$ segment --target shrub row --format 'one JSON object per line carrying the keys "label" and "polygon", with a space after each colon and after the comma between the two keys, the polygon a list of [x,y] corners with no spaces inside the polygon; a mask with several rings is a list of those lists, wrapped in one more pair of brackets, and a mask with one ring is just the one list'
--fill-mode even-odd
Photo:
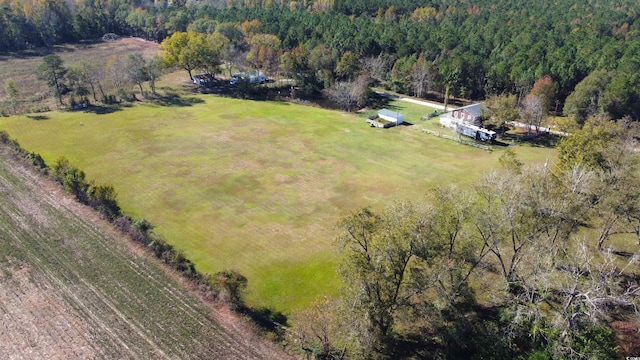
{"label": "shrub row", "polygon": [[46,164],[42,158],[39,154],[27,151],[22,148],[17,141],[10,138],[8,134],[4,131],[0,129],[0,142],[8,148],[29,162],[35,167],[41,171],[47,173],[48,168]]}

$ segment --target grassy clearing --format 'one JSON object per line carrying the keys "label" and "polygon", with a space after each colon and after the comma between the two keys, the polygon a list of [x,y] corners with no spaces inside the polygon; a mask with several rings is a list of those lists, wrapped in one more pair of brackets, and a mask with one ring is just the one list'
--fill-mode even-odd
{"label": "grassy clearing", "polygon": [[[114,184],[124,210],[137,216],[144,216],[158,226],[157,231],[179,248],[205,273],[228,268],[236,269],[250,278],[249,304],[290,313],[305,306],[320,295],[336,293],[339,285],[335,270],[335,255],[331,245],[336,234],[335,223],[340,217],[363,206],[381,207],[396,199],[419,199],[432,185],[454,183],[463,186],[473,183],[484,172],[496,166],[501,150],[490,153],[422,133],[421,120],[412,118],[412,112],[422,115],[426,109],[407,103],[398,104],[408,121],[417,125],[383,129],[368,128],[362,117],[295,104],[247,101],[209,96],[196,96],[185,106],[138,105],[103,115],[91,113],[45,113],[40,121],[25,117],[2,118],[0,125],[27,149],[40,153],[48,163],[63,154],[98,182]],[[514,147],[525,162],[540,162],[555,158],[555,151],[544,148]]]}
{"label": "grassy clearing", "polygon": [[218,316],[164,272],[156,262],[138,254],[122,239],[117,238],[94,214],[61,193],[60,189],[7,158],[7,152],[0,154],[0,279],[0,321],[5,331],[0,332],[0,353],[11,358],[47,359],[56,358],[127,358],[132,359],[273,358],[288,357],[246,331],[228,330],[226,323],[217,320]]}

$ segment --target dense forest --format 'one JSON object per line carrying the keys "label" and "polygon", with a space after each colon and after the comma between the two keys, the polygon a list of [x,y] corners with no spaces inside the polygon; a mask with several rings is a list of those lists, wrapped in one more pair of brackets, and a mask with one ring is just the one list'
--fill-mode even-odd
{"label": "dense forest", "polygon": [[[176,32],[192,31],[223,34],[228,38],[230,49],[226,54],[230,62],[259,67],[296,78],[302,88],[312,92],[328,88],[340,81],[356,81],[357,75],[365,73],[375,83],[399,92],[423,97],[431,92],[475,100],[506,93],[524,95],[538,79],[548,74],[555,82],[557,98],[551,105],[551,110],[561,111],[567,98],[583,80],[601,85],[600,89],[581,94],[586,99],[565,109],[567,113],[576,113],[586,106],[597,112],[607,112],[616,119],[628,115],[637,120],[640,116],[640,77],[640,7],[636,1],[622,0],[606,2],[591,0],[550,2],[545,1],[389,0],[311,0],[295,1],[281,0],[141,1],[107,0],[92,1],[48,0],[0,1],[0,53],[96,38],[105,33],[139,36],[159,42]],[[259,56],[271,56],[268,62],[251,61]]]}
{"label": "dense forest", "polygon": [[[70,42],[91,41],[107,33],[140,37],[160,43],[163,58],[148,63],[137,53],[110,67],[125,70],[121,75],[101,74],[140,86],[147,80],[152,87],[163,65],[216,75],[222,66],[262,70],[270,76],[294,79],[301,92],[307,96],[323,94],[345,102],[344,109],[356,109],[372,85],[419,97],[456,97],[493,104],[486,120],[499,127],[508,117],[529,117],[536,126],[549,111],[571,115],[582,127],[559,143],[559,166],[527,167],[508,149],[499,160],[503,169],[489,173],[471,188],[442,187],[431,190],[426,199],[395,203],[382,210],[361,209],[342,219],[336,245],[344,287],[340,298],[320,300],[297,318],[286,338],[304,354],[321,358],[494,358],[547,359],[583,358],[608,359],[636,353],[639,285],[637,246],[640,242],[640,164],[637,156],[640,114],[640,5],[635,0],[557,0],[553,2],[536,0],[202,0],[173,1],[77,0],[0,0],[0,53],[11,53]],[[91,80],[91,63],[68,68],[52,53],[37,71],[62,106],[61,80],[79,97],[102,92],[101,79]],[[7,94],[18,93],[14,83],[6,82]],[[77,92],[85,81],[93,91]]]}

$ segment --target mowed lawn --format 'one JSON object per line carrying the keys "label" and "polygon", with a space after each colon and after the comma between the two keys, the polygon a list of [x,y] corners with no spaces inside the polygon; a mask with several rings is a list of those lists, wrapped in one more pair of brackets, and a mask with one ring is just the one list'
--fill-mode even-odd
{"label": "mowed lawn", "polygon": [[[253,306],[266,307],[289,314],[321,296],[338,293],[339,282],[335,269],[337,255],[332,244],[337,234],[336,223],[339,218],[364,206],[378,209],[397,199],[420,199],[433,185],[454,183],[464,186],[472,184],[485,172],[496,167],[503,148],[491,153],[425,134],[420,119],[405,118],[415,125],[386,129],[369,128],[362,117],[295,104],[241,100],[210,96],[196,96],[192,106],[137,105],[107,114],[76,112],[47,112],[41,120],[24,117],[0,118],[0,125],[26,149],[40,153],[50,165],[61,154],[86,172],[90,179],[114,185],[123,209],[137,218],[143,216],[157,226],[156,232],[163,235],[196,263],[198,270],[211,273],[224,269],[236,269],[249,278],[248,303]],[[513,147],[524,161],[542,163],[556,158],[555,150],[531,147]]]}

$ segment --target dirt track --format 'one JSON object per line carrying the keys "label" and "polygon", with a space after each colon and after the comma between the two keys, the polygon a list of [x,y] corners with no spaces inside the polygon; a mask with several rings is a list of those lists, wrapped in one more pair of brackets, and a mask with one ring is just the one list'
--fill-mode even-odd
{"label": "dirt track", "polygon": [[274,345],[255,336],[242,321],[226,309],[204,304],[164,271],[156,261],[136,250],[87,208],[78,204],[33,170],[8,159],[4,150],[0,150],[0,359],[190,359],[277,359],[290,358]]}

